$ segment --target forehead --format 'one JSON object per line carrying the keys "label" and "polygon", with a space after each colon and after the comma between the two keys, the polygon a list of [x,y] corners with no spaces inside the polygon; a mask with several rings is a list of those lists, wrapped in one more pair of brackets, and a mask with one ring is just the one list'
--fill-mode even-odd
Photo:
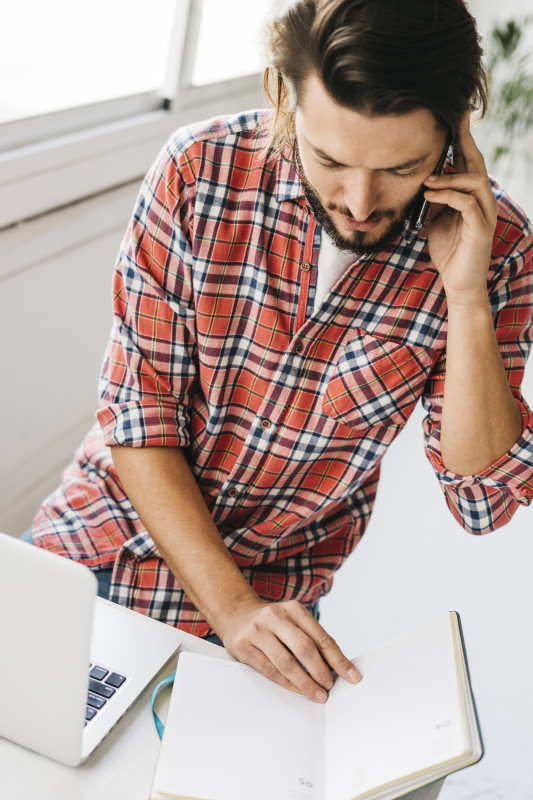
{"label": "forehead", "polygon": [[443,132],[439,127],[435,117],[429,109],[420,109],[401,115],[368,115],[340,105],[329,95],[316,75],[310,74],[303,84],[295,114],[296,129],[299,140],[342,164],[379,169],[398,163],[417,159],[442,147]]}

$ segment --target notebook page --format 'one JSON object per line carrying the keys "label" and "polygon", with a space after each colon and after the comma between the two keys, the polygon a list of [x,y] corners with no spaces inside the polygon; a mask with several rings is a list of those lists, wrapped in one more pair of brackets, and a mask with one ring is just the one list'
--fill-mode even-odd
{"label": "notebook page", "polygon": [[180,657],[177,679],[173,691],[155,784],[159,794],[216,800],[306,800],[323,800],[323,730],[324,708],[305,697],[283,689],[245,665],[190,653],[183,653]]}
{"label": "notebook page", "polygon": [[458,681],[450,620],[447,614],[353,661],[364,676],[359,684],[351,685],[338,678],[326,707],[326,727],[325,764],[326,800],[349,800],[377,787],[455,757],[467,750],[460,705],[457,696]]}

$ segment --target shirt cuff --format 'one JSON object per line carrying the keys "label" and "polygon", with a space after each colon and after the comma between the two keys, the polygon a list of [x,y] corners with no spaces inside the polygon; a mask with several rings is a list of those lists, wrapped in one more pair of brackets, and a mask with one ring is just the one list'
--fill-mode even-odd
{"label": "shirt cuff", "polygon": [[186,447],[190,444],[190,436],[188,432],[189,418],[185,407],[174,404],[145,404],[138,402],[130,402],[126,404],[110,404],[98,410],[96,414],[104,435],[104,442],[107,446],[122,445],[137,447],[151,446]]}
{"label": "shirt cuff", "polygon": [[426,454],[434,469],[443,488],[460,492],[465,489],[470,496],[477,485],[492,490],[499,490],[510,495],[521,505],[529,505],[533,498],[533,415],[525,403],[518,401],[523,423],[523,433],[511,449],[494,463],[476,475],[462,476],[447,470],[443,464],[440,447],[440,425],[434,429],[428,439]]}

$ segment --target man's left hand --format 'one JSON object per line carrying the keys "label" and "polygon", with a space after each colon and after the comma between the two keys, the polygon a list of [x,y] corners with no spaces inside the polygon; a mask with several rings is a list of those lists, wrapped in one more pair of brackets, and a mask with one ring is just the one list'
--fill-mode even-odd
{"label": "man's left hand", "polygon": [[426,199],[432,203],[432,215],[430,220],[428,241],[430,256],[443,281],[448,303],[469,303],[487,300],[487,274],[490,261],[497,216],[497,202],[492,192],[484,159],[475,142],[470,131],[470,116],[468,112],[462,119],[459,139],[454,148],[454,165],[457,170],[455,174],[432,175],[424,182],[429,188],[425,193]]}

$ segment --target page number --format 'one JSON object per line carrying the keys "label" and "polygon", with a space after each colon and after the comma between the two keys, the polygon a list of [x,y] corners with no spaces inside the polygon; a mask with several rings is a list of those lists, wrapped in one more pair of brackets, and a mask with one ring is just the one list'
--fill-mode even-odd
{"label": "page number", "polygon": [[313,787],[313,783],[311,781],[307,780],[304,778],[300,778],[299,781],[300,785],[305,787],[307,788],[311,788]]}

